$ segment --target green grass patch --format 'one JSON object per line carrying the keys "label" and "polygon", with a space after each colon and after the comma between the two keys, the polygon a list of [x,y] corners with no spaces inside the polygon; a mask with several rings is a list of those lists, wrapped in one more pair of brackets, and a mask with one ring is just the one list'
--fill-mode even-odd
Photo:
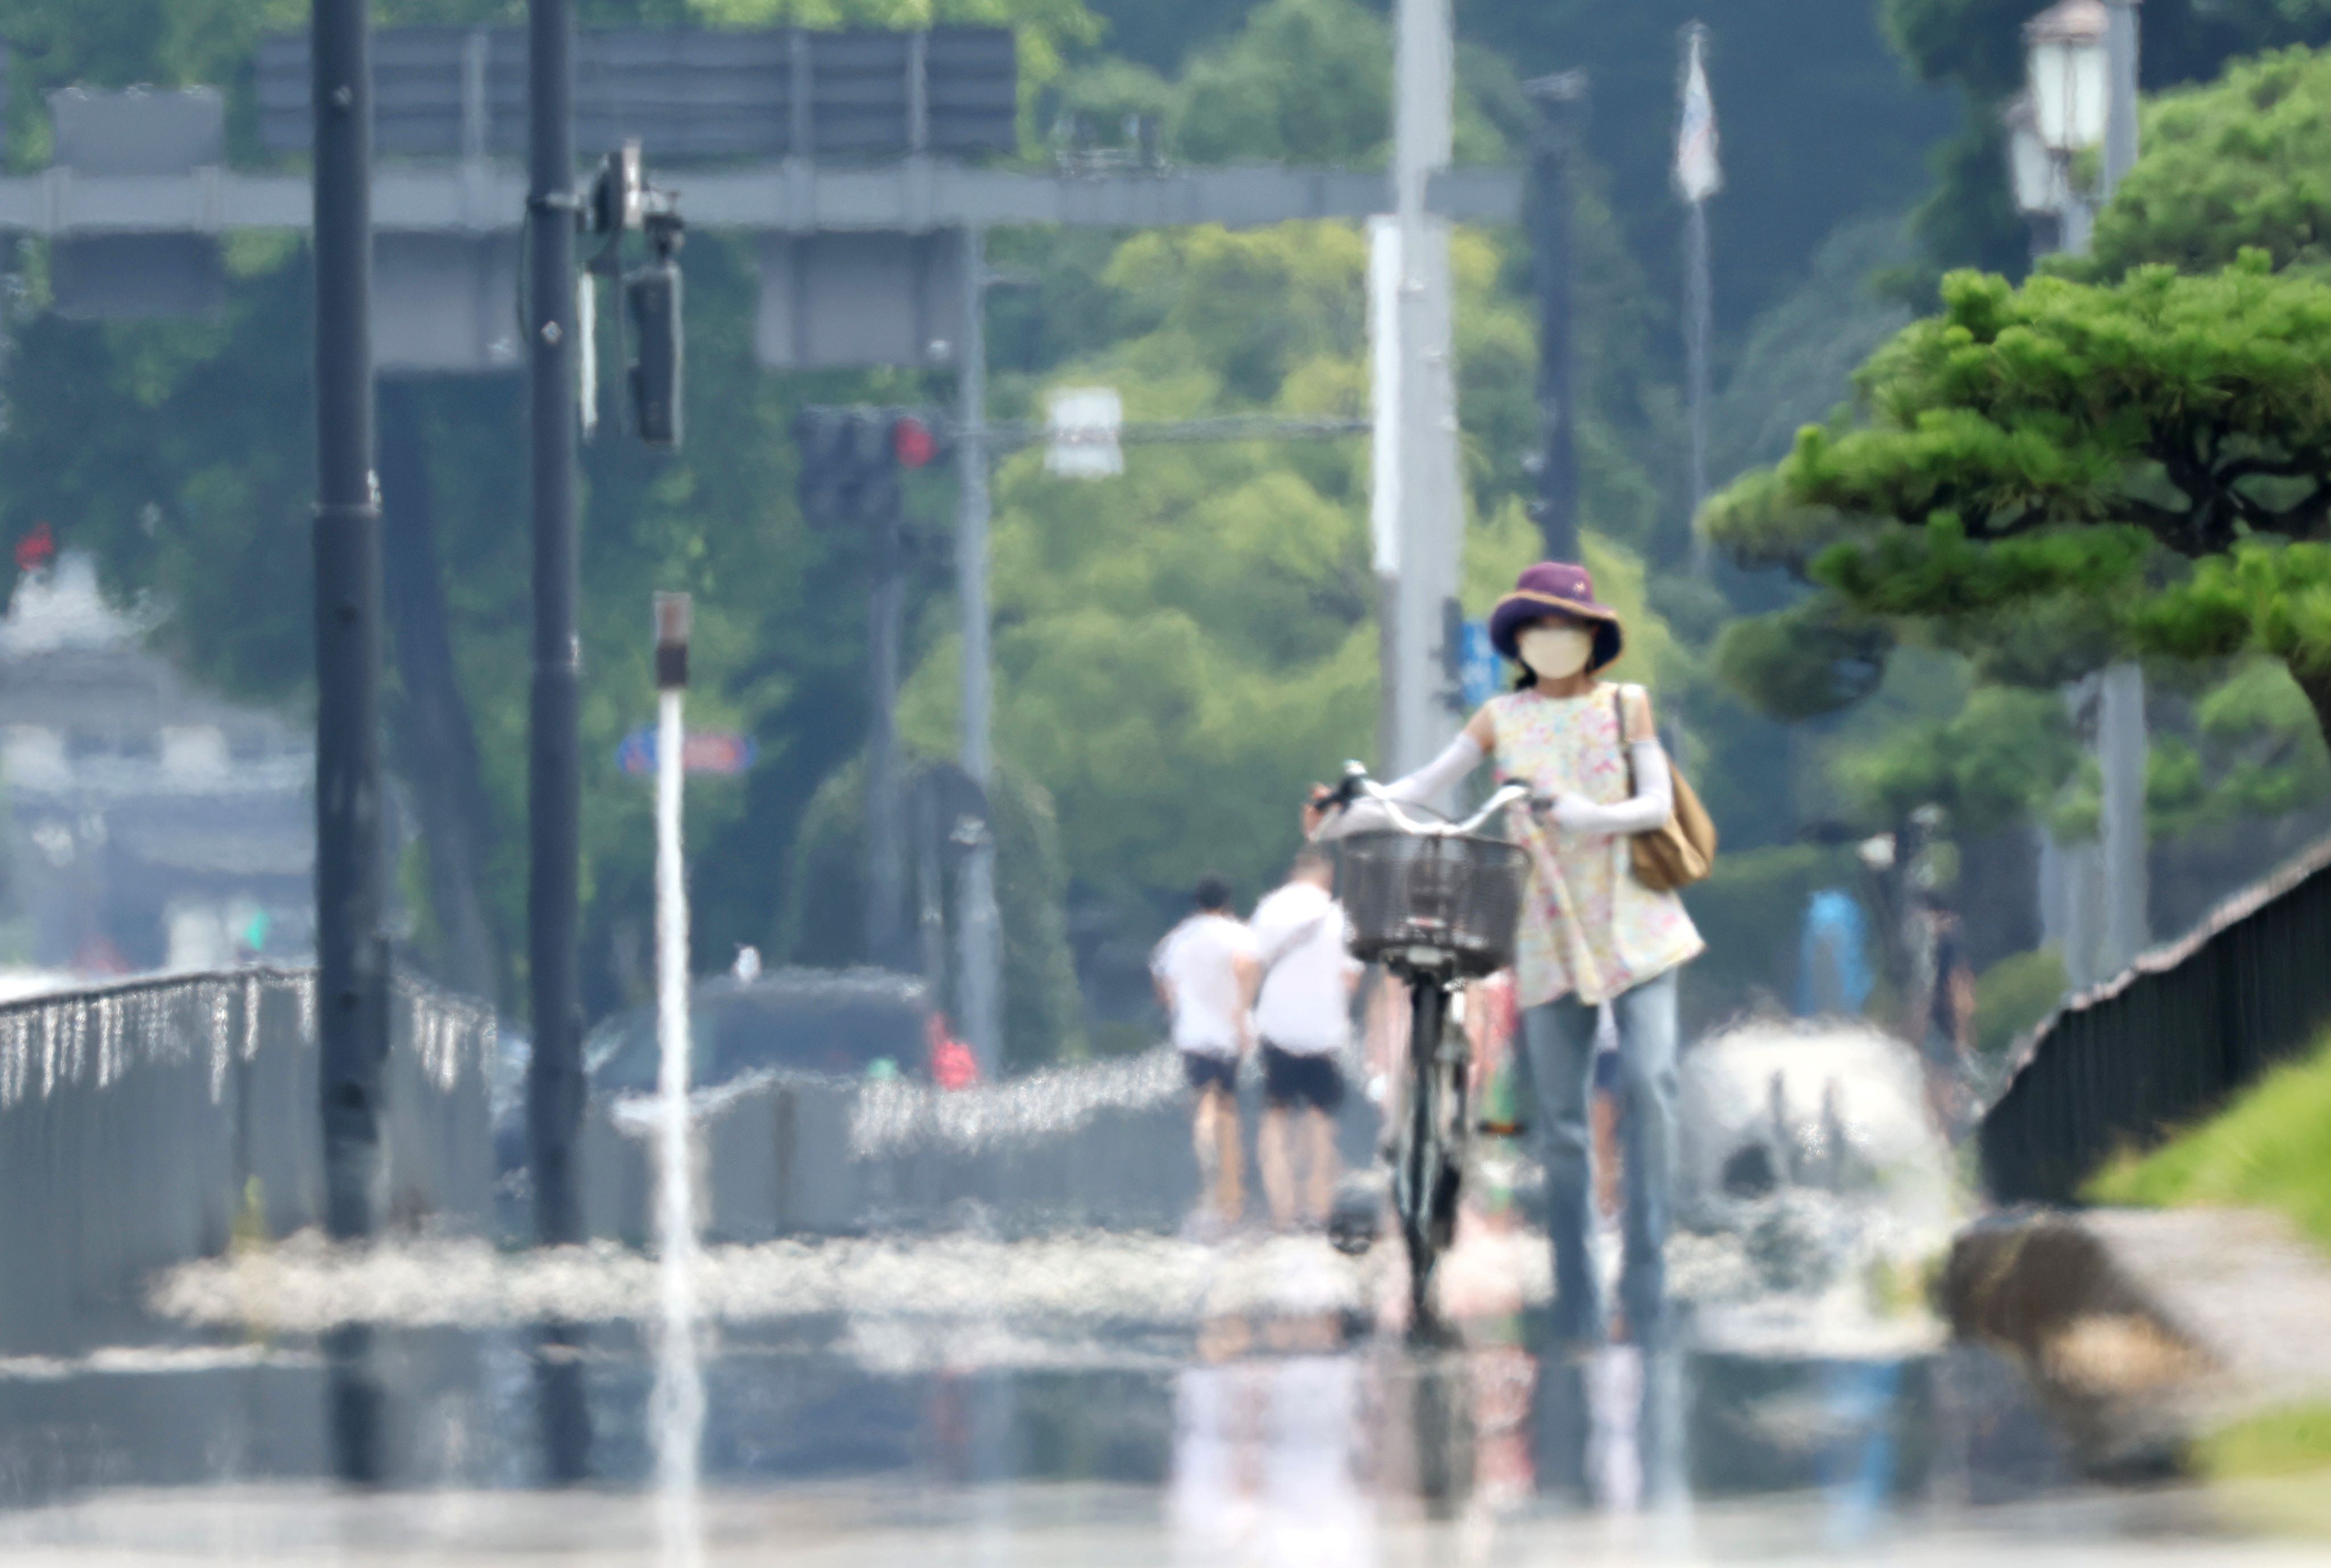
{"label": "green grass patch", "polygon": [[2278,1479],[2331,1472],[2331,1404],[2309,1404],[2269,1411],[2210,1433],[2196,1443],[2193,1456],[2198,1470],[2213,1479]]}
{"label": "green grass patch", "polygon": [[2055,949],[2045,948],[2008,956],[1994,964],[1978,978],[1976,987],[1975,1031],[1977,1048],[1985,1056],[1995,1060],[2003,1055],[2017,1037],[2039,1024],[2059,1004],[2066,987],[2066,970]]}
{"label": "green grass patch", "polygon": [[2246,1090],[2216,1117],[2178,1136],[2149,1155],[2116,1159],[2089,1181],[2083,1195],[2094,1202],[2149,1207],[2246,1206],[2278,1210],[2319,1244],[2331,1249],[2331,1044],[2310,1058],[2276,1069]]}

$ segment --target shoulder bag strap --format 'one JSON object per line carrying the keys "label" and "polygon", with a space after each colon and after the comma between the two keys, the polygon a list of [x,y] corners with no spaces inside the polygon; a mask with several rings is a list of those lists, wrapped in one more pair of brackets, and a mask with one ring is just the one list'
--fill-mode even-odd
{"label": "shoulder bag strap", "polygon": [[1628,798],[1632,800],[1638,792],[1630,741],[1627,732],[1627,716],[1625,705],[1626,686],[1613,683],[1613,703],[1617,740],[1628,782]]}

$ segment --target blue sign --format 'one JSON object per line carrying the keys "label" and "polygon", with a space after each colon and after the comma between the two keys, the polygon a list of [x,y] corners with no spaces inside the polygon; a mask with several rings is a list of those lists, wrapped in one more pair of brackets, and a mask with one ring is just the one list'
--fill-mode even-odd
{"label": "blue sign", "polygon": [[1486,622],[1468,620],[1462,624],[1460,688],[1464,706],[1469,712],[1479,708],[1499,690],[1503,679],[1502,663],[1491,645]]}
{"label": "blue sign", "polygon": [[[722,732],[689,732],[683,746],[683,769],[690,774],[738,774],[749,769],[757,756],[757,746],[749,736]],[[642,727],[626,736],[616,750],[616,763],[622,773],[635,776],[652,774],[657,767],[657,732],[654,727]]]}

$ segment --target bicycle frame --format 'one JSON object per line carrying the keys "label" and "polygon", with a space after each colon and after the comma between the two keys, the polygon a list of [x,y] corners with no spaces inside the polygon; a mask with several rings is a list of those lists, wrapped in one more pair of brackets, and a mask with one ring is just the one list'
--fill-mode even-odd
{"label": "bicycle frame", "polygon": [[[1422,941],[1384,955],[1385,968],[1409,986],[1411,1016],[1405,1091],[1396,1113],[1400,1131],[1391,1150],[1394,1205],[1399,1218],[1410,1265],[1411,1334],[1419,1340],[1433,1337],[1440,1327],[1432,1288],[1440,1255],[1451,1244],[1470,1129],[1467,1114],[1471,1050],[1463,1028],[1464,978],[1455,951]],[[1347,790],[1375,803],[1394,831],[1414,837],[1470,837],[1499,812],[1531,798],[1523,785],[1504,785],[1470,816],[1458,822],[1421,822],[1355,766],[1347,774]]]}

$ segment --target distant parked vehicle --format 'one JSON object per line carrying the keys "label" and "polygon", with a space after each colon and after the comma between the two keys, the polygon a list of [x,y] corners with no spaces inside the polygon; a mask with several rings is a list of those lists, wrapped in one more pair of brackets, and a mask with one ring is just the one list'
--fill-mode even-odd
{"label": "distant parked vehicle", "polygon": [[[716,1088],[756,1072],[856,1079],[876,1070],[920,1079],[928,1076],[933,1014],[927,986],[919,977],[876,969],[828,970],[789,968],[764,972],[747,981],[728,975],[701,981],[693,988],[690,1082],[698,1090]],[[585,1063],[595,1098],[652,1094],[657,1084],[659,1054],[654,1008],[650,1004],[614,1016],[593,1030],[585,1041]]]}
{"label": "distant parked vehicle", "polygon": [[[748,980],[728,975],[702,980],[692,990],[691,1085],[696,1091],[716,1088],[755,1073],[853,1079],[876,1070],[919,1080],[930,1078],[934,1014],[921,978],[868,967],[841,971],[791,968],[758,973]],[[593,1098],[602,1103],[654,1093],[660,1060],[652,1004],[626,1011],[604,1021],[586,1036],[583,1053]],[[505,1022],[491,1085],[497,1166],[506,1178],[520,1178],[526,1163],[526,1077],[530,1041],[522,1029]]]}

